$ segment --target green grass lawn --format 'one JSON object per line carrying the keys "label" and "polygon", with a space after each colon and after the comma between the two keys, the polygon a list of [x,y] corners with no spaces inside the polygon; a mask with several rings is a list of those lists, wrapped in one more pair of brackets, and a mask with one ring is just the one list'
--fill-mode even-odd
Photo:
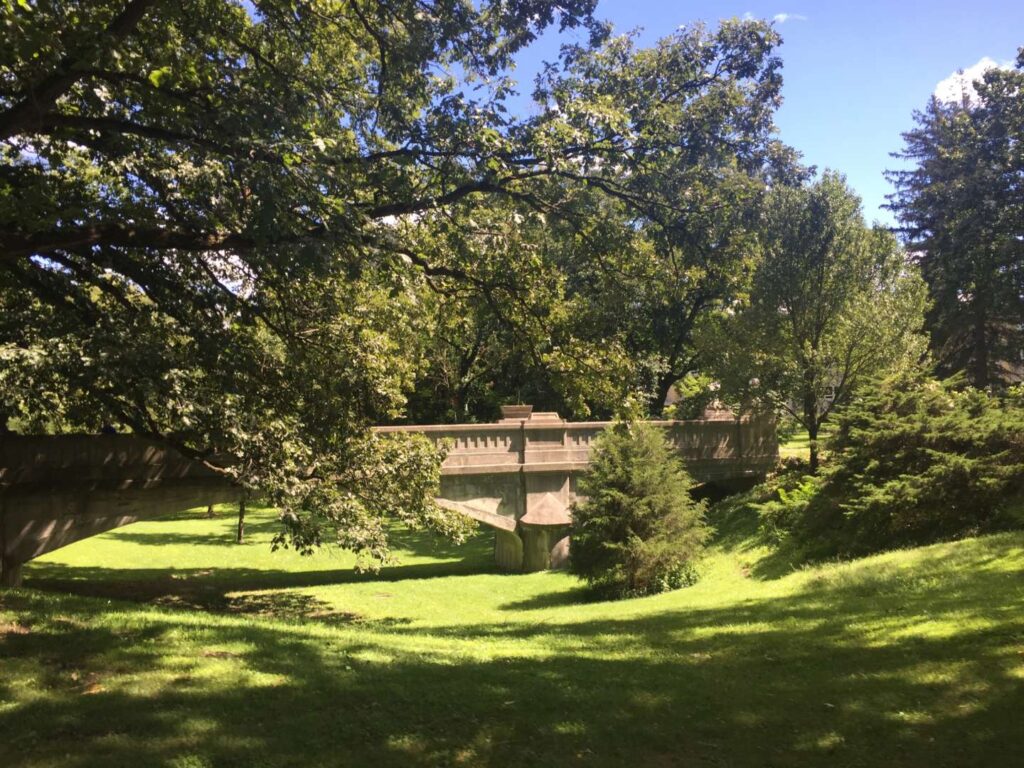
{"label": "green grass lawn", "polygon": [[[796,458],[809,462],[810,444],[810,439],[806,430],[801,429],[784,439],[780,439],[779,454],[781,459]],[[832,434],[831,425],[826,425],[819,434],[819,443],[823,442]],[[826,451],[822,451],[823,456]]]}
{"label": "green grass lawn", "polygon": [[309,559],[268,549],[273,523],[268,513],[255,512],[248,544],[234,545],[230,516],[208,521],[197,512],[165,521],[136,524],[58,551],[27,566],[25,588],[0,595],[0,766],[531,766],[1020,766],[1024,736],[1024,534],[1007,534],[883,555],[847,564],[794,571],[754,540],[749,519],[720,521],[720,534],[697,586],[666,595],[615,603],[588,602],[578,582],[567,574],[500,575],[490,568],[490,538],[483,534],[460,548],[401,531],[401,563],[374,578],[352,574],[349,557],[325,552]]}

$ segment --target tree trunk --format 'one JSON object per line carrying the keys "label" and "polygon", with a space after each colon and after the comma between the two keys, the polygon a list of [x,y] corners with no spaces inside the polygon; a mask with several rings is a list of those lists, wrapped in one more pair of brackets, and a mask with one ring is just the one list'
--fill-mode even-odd
{"label": "tree trunk", "polygon": [[244,495],[239,502],[239,507],[237,529],[236,544],[243,544],[245,525],[246,499]]}
{"label": "tree trunk", "polygon": [[809,461],[811,475],[817,475],[819,463],[818,445],[817,441],[819,432],[820,424],[817,399],[815,395],[815,389],[812,385],[813,380],[810,375],[805,375],[805,383],[803,401],[803,409],[804,423],[808,431],[809,439]]}
{"label": "tree trunk", "polygon": [[18,562],[10,558],[0,556],[0,587],[9,588],[15,588],[21,586],[22,580],[22,563]]}
{"label": "tree trunk", "polygon": [[650,401],[649,408],[651,417],[659,418],[665,409],[665,404],[669,391],[674,383],[678,380],[678,376],[674,374],[669,374],[660,377],[656,385],[655,391]]}
{"label": "tree trunk", "polygon": [[990,357],[989,342],[987,330],[987,316],[985,310],[985,300],[981,295],[975,298],[976,305],[974,313],[973,342],[973,358],[970,362],[969,370],[973,385],[980,389],[986,389],[990,383]]}
{"label": "tree trunk", "polygon": [[816,476],[819,466],[819,458],[818,437],[820,424],[819,426],[816,417],[811,419],[808,426],[809,442],[809,457],[810,473]]}

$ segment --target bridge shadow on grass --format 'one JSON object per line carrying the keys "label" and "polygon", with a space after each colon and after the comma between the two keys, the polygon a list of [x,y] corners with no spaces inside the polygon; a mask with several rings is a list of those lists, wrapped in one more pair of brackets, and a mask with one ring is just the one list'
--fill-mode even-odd
{"label": "bridge shadow on grass", "polygon": [[[281,618],[302,618],[333,622],[346,618],[310,596],[281,594],[260,596],[230,594],[244,591],[277,590],[351,583],[390,582],[496,572],[493,562],[493,537],[487,532],[478,533],[459,546],[426,532],[403,529],[397,532],[394,543],[408,558],[437,557],[437,562],[398,564],[385,567],[376,573],[359,573],[349,566],[296,570],[254,567],[200,567],[190,568],[156,567],[149,568],[72,565],[44,560],[31,562],[26,570],[25,586],[43,591],[148,603],[163,606],[233,613],[253,613]],[[166,544],[187,543],[175,540],[175,532],[129,532],[120,530],[105,535],[118,538],[156,539]],[[234,543],[207,537],[200,540],[206,546],[237,547]],[[267,540],[250,545],[269,548]]]}
{"label": "bridge shadow on grass", "polygon": [[[25,579],[25,587],[49,592],[66,593],[79,596],[148,603],[160,606],[217,612],[247,612],[295,618],[318,618],[318,611],[326,610],[312,598],[308,598],[309,611],[299,612],[295,603],[288,605],[288,601],[307,598],[284,596],[255,600],[248,596],[234,596],[235,592],[301,588],[341,584],[376,582],[384,583],[462,575],[478,574],[486,571],[477,564],[458,561],[389,567],[377,573],[358,573],[348,567],[335,570],[280,571],[245,568],[220,568],[176,570],[158,569],[134,569],[129,571],[107,568],[65,565],[54,563],[35,563]],[[278,600],[282,610],[278,612],[270,610],[274,600]]]}
{"label": "bridge shadow on grass", "polygon": [[[924,567],[916,584],[893,583],[890,575],[809,585],[800,594],[707,610],[673,611],[627,620],[501,624],[443,628],[345,628],[312,635],[302,627],[215,619],[201,625],[182,613],[150,613],[140,617],[90,601],[26,591],[0,596],[0,607],[30,631],[0,634],[0,663],[10,703],[0,709],[0,764],[83,766],[622,766],[1006,766],[1019,764],[1024,735],[1019,723],[1024,701],[1020,657],[1024,625],[1018,574],[980,568],[968,578],[951,578],[938,561]],[[944,632],[912,633],[923,622],[951,621]]]}

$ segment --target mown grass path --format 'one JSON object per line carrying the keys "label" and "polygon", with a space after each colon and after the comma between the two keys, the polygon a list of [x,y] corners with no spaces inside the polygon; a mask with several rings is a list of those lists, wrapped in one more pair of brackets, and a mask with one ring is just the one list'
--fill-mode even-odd
{"label": "mown grass path", "polygon": [[0,765],[7,766],[606,766],[1019,766],[1024,739],[1024,534],[1004,534],[790,573],[751,537],[745,521],[727,521],[697,587],[651,598],[615,603],[590,603],[576,579],[556,572],[512,577],[491,572],[486,535],[459,549],[405,532],[401,564],[373,579],[352,574],[348,557],[323,553],[311,559],[269,550],[270,516],[256,512],[247,545],[233,545],[230,517],[207,520],[197,513],[131,526],[53,553],[27,567],[26,588],[0,596]]}

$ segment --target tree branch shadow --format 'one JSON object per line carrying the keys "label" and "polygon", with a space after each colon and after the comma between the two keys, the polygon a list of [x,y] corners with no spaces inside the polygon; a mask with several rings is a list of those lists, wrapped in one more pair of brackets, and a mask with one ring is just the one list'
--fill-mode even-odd
{"label": "tree branch shadow", "polygon": [[[993,566],[1013,546],[1011,541],[960,579],[939,557],[924,562],[912,582],[887,569],[811,580],[796,594],[717,608],[669,611],[628,618],[502,622],[440,627],[341,624],[328,635],[310,635],[305,627],[224,619],[197,626],[193,617],[148,612],[137,620],[116,621],[119,609],[80,599],[24,591],[4,598],[0,609],[14,614],[30,633],[0,635],[0,659],[21,674],[34,669],[38,692],[0,710],[0,761],[22,755],[40,764],[85,765],[376,765],[561,766],[566,765],[913,766],[1012,765],[1018,760],[1024,740],[1019,724],[1024,688],[1016,676],[1024,618],[1020,575]],[[923,616],[929,621],[956,618],[947,634],[913,633]],[[886,626],[886,642],[849,627]],[[85,696],[84,680],[97,692]]]}

